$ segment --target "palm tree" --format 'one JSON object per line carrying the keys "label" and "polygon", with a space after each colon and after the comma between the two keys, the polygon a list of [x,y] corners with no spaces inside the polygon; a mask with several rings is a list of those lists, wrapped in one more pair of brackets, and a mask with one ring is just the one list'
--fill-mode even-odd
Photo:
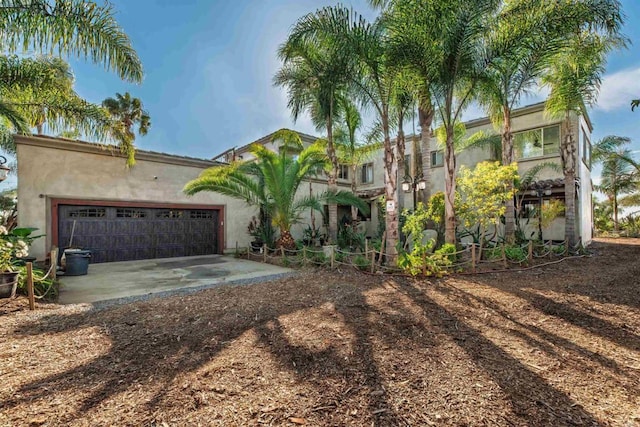
{"label": "palm tree", "polygon": [[603,73],[606,55],[613,47],[620,46],[621,40],[615,35],[599,34],[593,31],[581,31],[575,35],[555,57],[551,66],[544,76],[543,81],[551,90],[546,106],[547,110],[551,115],[564,118],[564,128],[563,137],[560,144],[560,149],[565,185],[565,238],[571,246],[576,244],[575,214],[576,182],[577,167],[575,134],[570,119],[572,114],[582,115],[586,112],[586,108],[595,102]]}
{"label": "palm tree", "polygon": [[[362,119],[356,105],[344,97],[340,101],[342,114],[341,121],[338,126],[334,135],[338,159],[340,164],[348,166],[351,184],[351,190],[353,194],[357,194],[357,169],[372,157],[374,153],[381,148],[381,144],[375,142],[371,142],[363,144],[357,142],[356,133],[362,126]],[[357,218],[358,210],[357,206],[352,206],[352,210],[351,215],[354,220]]]}
{"label": "palm tree", "polygon": [[328,191],[315,196],[297,197],[298,189],[304,180],[311,177],[326,166],[326,155],[322,144],[315,144],[301,151],[296,158],[290,156],[286,149],[276,153],[259,144],[254,144],[249,151],[255,156],[255,160],[233,163],[227,166],[215,167],[206,170],[196,179],[188,183],[184,190],[186,194],[193,195],[202,191],[212,191],[245,201],[248,205],[260,207],[278,229],[280,233],[276,246],[295,250],[295,243],[290,231],[292,225],[301,221],[303,212],[307,209],[321,210],[323,202],[357,206],[366,211],[367,207],[357,196],[347,191]]}
{"label": "palm tree", "polygon": [[[422,87],[428,87],[434,99],[437,114],[446,134],[446,141],[444,157],[445,189],[445,242],[455,243],[456,237],[455,209],[454,205],[456,189],[456,160],[454,138],[456,124],[459,120],[464,109],[477,93],[477,83],[484,75],[487,65],[492,63],[487,51],[485,37],[494,22],[494,16],[500,3],[493,0],[479,0],[471,2],[459,0],[454,1],[418,2],[398,1],[395,13],[398,20],[409,20],[401,35],[399,30],[394,49],[399,52],[406,49],[405,60],[407,66],[411,67],[426,80]],[[426,69],[420,69],[424,64],[423,58],[431,58]]]}
{"label": "palm tree", "polygon": [[604,194],[609,200],[612,211],[614,229],[617,233],[619,229],[619,216],[620,196],[624,194],[629,194],[635,192],[638,187],[638,177],[635,169],[633,163],[629,162],[631,158],[631,151],[623,147],[631,142],[629,138],[610,135],[595,143],[593,147],[592,158],[594,162],[602,163],[601,182],[596,186],[596,190]]}
{"label": "palm tree", "polygon": [[79,0],[3,0],[0,9],[0,45],[3,51],[11,53],[29,51],[45,54],[55,53],[59,55],[69,55],[90,60],[118,74],[122,79],[138,83],[142,81],[143,73],[141,62],[132,46],[129,38],[115,20],[113,7],[109,3],[99,4],[93,1]]}
{"label": "palm tree", "polygon": [[[59,58],[21,58],[17,56],[0,56],[0,110],[4,111],[3,115],[10,125],[11,129],[4,127],[7,132],[29,133],[30,128],[37,127],[37,132],[41,135],[45,123],[52,132],[61,132],[70,128],[100,139],[108,137],[111,124],[107,113],[100,106],[85,101],[73,89],[74,78],[68,64]],[[7,144],[3,148],[14,151],[13,140],[8,137]]]}
{"label": "palm tree", "polygon": [[117,92],[115,98],[108,98],[103,101],[102,105],[114,119],[113,128],[113,132],[114,138],[120,142],[120,149],[127,158],[127,165],[132,167],[135,163],[135,149],[134,145],[135,137],[134,127],[137,123],[137,133],[142,136],[146,135],[151,124],[150,117],[148,113],[144,110],[141,100],[133,97],[127,92],[123,95]]}
{"label": "palm tree", "polygon": [[[295,121],[304,111],[309,112],[312,117],[317,119],[316,124],[325,126],[327,135],[326,153],[329,159],[330,168],[328,172],[327,181],[330,191],[337,192],[337,173],[339,165],[334,144],[333,127],[338,108],[337,104],[339,99],[344,93],[349,74],[350,59],[347,51],[342,48],[342,43],[329,32],[318,33],[317,28],[325,24],[342,19],[338,10],[324,9],[304,16],[297,21],[284,44],[280,46],[278,54],[284,64],[274,77],[275,85],[285,87],[288,93],[288,105]],[[336,204],[329,204],[329,239],[333,242],[337,241],[338,223]]]}
{"label": "palm tree", "polygon": [[[539,81],[550,60],[559,48],[559,38],[547,30],[546,20],[548,16],[540,12],[540,8],[512,10],[512,4],[506,6],[501,12],[502,17],[491,34],[489,44],[491,49],[496,55],[488,68],[485,77],[480,80],[478,97],[481,104],[485,106],[494,125],[501,127],[501,156],[503,165],[509,165],[515,162],[511,112],[518,104],[522,96]],[[504,238],[509,242],[515,241],[515,202],[513,197],[506,200]]]}

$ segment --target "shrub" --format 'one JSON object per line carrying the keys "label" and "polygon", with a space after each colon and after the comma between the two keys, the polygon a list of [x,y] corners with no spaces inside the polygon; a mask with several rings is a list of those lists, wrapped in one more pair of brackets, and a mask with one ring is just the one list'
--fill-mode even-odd
{"label": "shrub", "polygon": [[454,244],[448,243],[444,243],[441,248],[436,250],[434,254],[435,255],[441,256],[446,258],[451,262],[449,263],[453,263],[456,261],[457,257],[456,252],[457,252],[456,247]]}
{"label": "shrub", "polygon": [[370,260],[365,257],[361,255],[359,255],[354,258],[353,263],[358,269],[362,270],[366,270],[371,267],[369,266],[371,265]]}
{"label": "shrub", "polygon": [[509,246],[505,246],[505,255],[507,259],[516,262],[521,262],[527,260],[528,254],[525,249],[519,246],[511,245],[507,245]]}
{"label": "shrub", "polygon": [[433,240],[424,245],[418,242],[414,246],[411,252],[400,252],[398,259],[398,266],[403,270],[413,276],[421,275],[440,277],[446,273],[446,268],[452,265],[451,256],[455,260],[455,255],[451,251],[451,246],[453,246],[453,252],[455,252],[455,245],[448,246],[444,251],[430,255],[429,252],[433,244]]}

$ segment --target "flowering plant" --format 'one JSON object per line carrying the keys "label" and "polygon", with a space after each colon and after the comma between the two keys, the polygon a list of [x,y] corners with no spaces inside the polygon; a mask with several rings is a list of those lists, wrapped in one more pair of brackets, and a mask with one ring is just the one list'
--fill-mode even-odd
{"label": "flowering plant", "polygon": [[18,258],[23,258],[28,256],[28,246],[26,242],[17,236],[8,233],[6,228],[4,226],[0,226],[0,272],[14,271],[14,261]]}

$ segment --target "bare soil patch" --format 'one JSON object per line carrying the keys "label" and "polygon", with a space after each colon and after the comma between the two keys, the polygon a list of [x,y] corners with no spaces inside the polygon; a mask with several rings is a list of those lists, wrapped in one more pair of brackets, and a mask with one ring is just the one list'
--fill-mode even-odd
{"label": "bare soil patch", "polygon": [[350,271],[306,270],[298,277],[249,286],[215,288],[195,294],[140,302],[92,312],[87,306],[52,306],[34,313],[6,311],[0,317],[0,425],[158,425],[209,425],[232,426],[258,425],[363,426],[428,425],[511,426],[640,426],[640,241],[631,239],[600,240],[591,247],[594,255],[522,272],[461,276],[431,281],[374,276]]}

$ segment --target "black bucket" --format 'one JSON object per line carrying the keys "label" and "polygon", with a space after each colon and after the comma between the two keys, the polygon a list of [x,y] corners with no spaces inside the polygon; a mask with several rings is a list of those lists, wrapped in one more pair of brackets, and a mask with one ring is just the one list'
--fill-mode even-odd
{"label": "black bucket", "polygon": [[0,275],[0,298],[14,298],[16,292],[18,280],[18,272],[2,272]]}
{"label": "black bucket", "polygon": [[64,251],[66,262],[65,275],[70,276],[74,276],[85,275],[88,273],[88,269],[89,261],[91,257],[91,251],[85,250],[66,250]]}

